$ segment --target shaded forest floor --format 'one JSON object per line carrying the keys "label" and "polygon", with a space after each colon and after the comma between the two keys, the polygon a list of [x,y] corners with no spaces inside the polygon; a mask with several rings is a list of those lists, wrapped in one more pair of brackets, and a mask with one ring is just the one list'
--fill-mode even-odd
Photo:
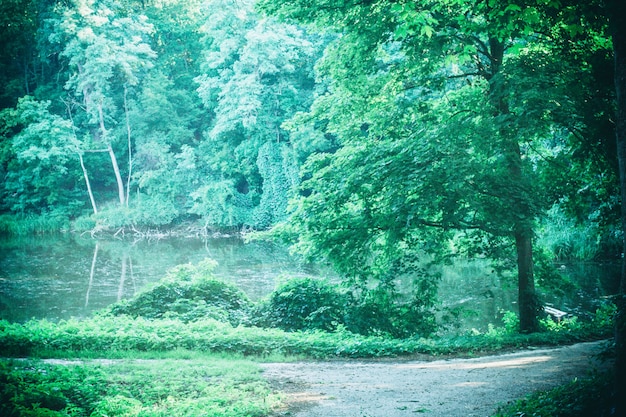
{"label": "shaded forest floor", "polygon": [[477,358],[428,361],[350,361],[275,363],[263,364],[264,376],[270,380],[274,389],[286,393],[286,408],[278,412],[276,416],[317,417],[397,417],[421,415],[432,417],[484,417],[494,414],[498,406],[520,398],[537,390],[548,389],[571,381],[575,378],[585,377],[595,370],[606,369],[610,364],[597,358],[605,346],[605,342],[591,342],[550,349],[532,349],[511,353]]}

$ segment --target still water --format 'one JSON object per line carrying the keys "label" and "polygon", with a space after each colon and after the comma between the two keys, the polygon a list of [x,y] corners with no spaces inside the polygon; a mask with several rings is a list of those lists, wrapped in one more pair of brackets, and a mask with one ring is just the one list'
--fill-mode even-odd
{"label": "still water", "polygon": [[[55,320],[86,316],[118,300],[130,298],[147,285],[163,278],[167,270],[179,264],[195,263],[210,257],[219,263],[215,275],[237,285],[253,300],[258,300],[273,291],[277,284],[291,277],[311,276],[335,279],[329,269],[306,263],[290,255],[287,249],[281,246],[265,242],[244,243],[237,238],[198,239],[126,240],[97,240],[71,235],[65,236],[15,239],[0,239],[0,319],[22,322],[33,318]],[[486,261],[466,261],[442,268],[439,290],[441,307],[461,309],[465,327],[485,328],[488,323],[497,323],[504,310],[516,311],[516,290],[514,280],[501,277],[493,272]],[[619,271],[618,264],[586,264],[559,264],[562,273],[576,283],[575,287],[563,292],[543,291],[544,299],[554,307],[581,315],[594,309],[605,296],[614,293]]]}
{"label": "still water", "polygon": [[147,285],[164,277],[167,270],[177,265],[188,263],[196,263],[206,258],[214,259],[219,263],[214,275],[238,285],[252,299],[258,299],[270,293],[280,281],[290,277],[323,275],[318,268],[292,257],[286,248],[265,242],[257,242],[246,244],[236,238],[200,239],[164,239],[156,241],[109,240],[105,241],[73,236],[0,240],[0,318],[12,321],[23,321],[33,318],[45,318],[53,320],[87,316],[93,312],[119,300],[130,298]]}

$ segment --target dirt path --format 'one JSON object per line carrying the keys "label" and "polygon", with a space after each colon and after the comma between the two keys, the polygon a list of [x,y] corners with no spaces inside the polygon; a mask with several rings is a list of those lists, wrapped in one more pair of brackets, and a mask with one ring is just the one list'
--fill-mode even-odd
{"label": "dirt path", "polygon": [[594,355],[602,351],[604,342],[594,342],[553,349],[527,350],[515,353],[478,358],[429,361],[359,362],[318,362],[272,363],[263,365],[265,375],[277,389],[286,393],[288,409],[280,411],[277,416],[314,417],[400,417],[422,415],[430,417],[485,417],[493,414],[498,405],[517,399],[536,390],[545,389],[570,381],[574,378],[586,376],[592,369],[606,365],[596,360]]}

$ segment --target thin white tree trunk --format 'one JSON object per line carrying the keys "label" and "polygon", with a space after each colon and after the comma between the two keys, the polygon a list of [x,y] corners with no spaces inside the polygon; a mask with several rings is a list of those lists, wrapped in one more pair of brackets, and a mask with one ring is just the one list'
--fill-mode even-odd
{"label": "thin white tree trunk", "polygon": [[96,204],[94,196],[91,188],[90,181],[88,175],[87,169],[86,169],[82,155],[82,154],[79,150],[78,155],[79,159],[86,185],[88,193],[94,214],[95,216],[98,213]]}
{"label": "thin white tree trunk", "polygon": [[127,88],[125,84],[124,89],[124,108],[126,120],[127,135],[128,153],[128,174],[126,186],[126,205],[129,206],[130,192],[131,178],[133,165],[132,160],[131,130],[129,116],[127,101]]}
{"label": "thin white tree trunk", "polygon": [[107,145],[107,150],[109,154],[114,172],[117,184],[119,200],[121,206],[125,206],[125,194],[124,185],[119,168],[116,157],[111,144],[107,137],[107,131],[104,122],[104,118],[103,114],[102,103],[98,103],[98,109],[101,132],[106,141]]}
{"label": "thin white tree trunk", "polygon": [[94,196],[92,191],[88,174],[84,161],[82,154],[82,152],[79,148],[79,143],[80,143],[76,134],[76,129],[75,127],[71,110],[69,103],[65,103],[67,108],[68,113],[72,127],[72,131],[76,142],[77,150],[77,155],[78,155],[85,182],[87,188],[88,194],[90,200],[94,215],[97,215],[98,211]]}

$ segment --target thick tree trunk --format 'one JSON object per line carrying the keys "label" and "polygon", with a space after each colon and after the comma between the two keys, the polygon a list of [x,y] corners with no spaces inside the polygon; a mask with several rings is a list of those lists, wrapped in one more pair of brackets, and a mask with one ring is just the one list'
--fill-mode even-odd
{"label": "thick tree trunk", "polygon": [[621,207],[622,229],[624,238],[623,247],[622,269],[620,281],[619,292],[616,298],[616,302],[618,309],[615,322],[615,337],[616,359],[615,366],[616,416],[626,416],[626,7],[621,0],[614,0],[609,2],[609,12],[614,52],[616,102],[617,100],[616,123],[617,155],[618,155],[621,199]]}
{"label": "thick tree trunk", "polygon": [[[515,130],[512,122],[510,126],[503,126],[500,130],[501,135],[507,139],[506,149],[501,150],[506,154],[506,161],[512,188],[516,190],[509,198],[511,210],[519,220],[514,226],[512,232],[514,237],[517,256],[518,278],[518,302],[520,322],[520,333],[531,333],[539,330],[538,313],[539,304],[535,289],[533,261],[533,247],[532,243],[534,234],[532,226],[534,219],[530,204],[525,198],[526,181],[524,175],[522,157],[519,142],[520,138],[515,136]],[[488,78],[490,85],[491,100],[499,116],[511,116],[508,104],[503,96],[497,83],[500,82],[497,76],[504,59],[504,43],[496,39],[489,39],[490,57],[490,68]]]}
{"label": "thick tree trunk", "polygon": [[527,333],[538,331],[539,327],[538,318],[538,313],[539,305],[536,294],[534,281],[533,258],[533,251],[532,246],[533,232],[531,228],[527,227],[523,227],[515,232],[515,239],[517,255],[518,275],[518,299],[520,323],[520,332]]}

